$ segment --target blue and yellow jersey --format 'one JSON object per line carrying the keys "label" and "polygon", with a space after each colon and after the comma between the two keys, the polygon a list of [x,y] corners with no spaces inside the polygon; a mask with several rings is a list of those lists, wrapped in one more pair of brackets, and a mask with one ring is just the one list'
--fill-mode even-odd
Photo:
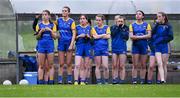
{"label": "blue and yellow jersey", "polygon": [[[54,23],[44,24],[41,22],[40,23],[36,25],[36,32],[38,32],[42,29],[48,27],[54,31],[55,33],[57,30],[56,25]],[[48,39],[53,39],[51,35],[51,32],[50,31],[46,31],[42,33],[40,41],[41,40],[43,39],[44,40],[48,40],[46,39],[50,40]]]}
{"label": "blue and yellow jersey", "polygon": [[[37,45],[37,50],[40,50],[37,52],[41,52],[39,51],[43,52],[41,51],[42,49],[45,50],[43,49],[48,50],[52,50],[53,52],[54,48],[54,41],[51,34],[51,31],[44,31],[42,34],[40,39],[38,40]],[[55,33],[57,29],[55,24],[53,23],[47,24],[43,24],[41,21],[38,25],[37,23],[36,30],[36,32],[38,32],[42,29],[48,27],[54,31]]]}
{"label": "blue and yellow jersey", "polygon": [[[133,32],[133,35],[140,36],[146,35],[148,32],[146,31],[151,31],[151,27],[150,24],[149,24],[145,22],[140,23],[134,22],[136,23],[130,24],[129,28],[129,32]],[[140,39],[142,40],[137,40],[132,42],[143,42],[141,41],[146,42],[147,42],[147,39]]]}
{"label": "blue and yellow jersey", "polygon": [[156,25],[153,29],[152,31],[154,36],[152,36],[154,40],[154,43],[157,44],[161,44],[171,42],[169,41],[173,40],[173,33],[172,26],[169,24],[156,24]]}
{"label": "blue and yellow jersey", "polygon": [[60,37],[59,41],[67,42],[68,40],[68,42],[71,41],[72,37],[73,34],[71,33],[73,33],[72,30],[75,30],[76,26],[75,25],[75,21],[73,19],[69,18],[68,20],[64,20],[63,17],[61,17],[56,21],[57,25],[60,35]]}
{"label": "blue and yellow jersey", "polygon": [[[76,26],[77,36],[83,34],[88,34],[90,37],[94,31],[95,31],[92,27],[88,25],[84,27],[80,25],[78,25]],[[85,43],[89,43],[90,45],[90,38],[78,38],[76,41],[76,45]]]}
{"label": "blue and yellow jersey", "polygon": [[[98,39],[94,39],[94,49],[97,50],[101,50],[108,49],[108,39],[105,39],[102,38]],[[94,34],[100,35],[103,34],[111,34],[109,26],[105,25],[104,25],[101,27],[96,26],[94,27],[95,31],[95,32],[92,33]]]}
{"label": "blue and yellow jersey", "polygon": [[142,35],[146,35],[148,30],[149,32],[151,29],[151,28],[150,24],[149,24],[145,22],[140,23],[134,22],[136,23],[130,24],[129,29],[130,32],[133,32],[133,35],[141,36]]}

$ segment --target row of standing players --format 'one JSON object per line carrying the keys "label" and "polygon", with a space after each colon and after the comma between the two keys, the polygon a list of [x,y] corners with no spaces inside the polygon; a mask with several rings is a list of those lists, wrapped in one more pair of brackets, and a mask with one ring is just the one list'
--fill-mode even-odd
{"label": "row of standing players", "polygon": [[[153,29],[147,22],[144,22],[144,12],[139,9],[136,13],[136,22],[132,23],[129,27],[125,25],[125,17],[118,15],[115,16],[115,25],[109,27],[103,24],[104,19],[105,20],[104,16],[100,14],[95,17],[97,25],[92,28],[89,23],[86,15],[81,15],[79,18],[79,25],[75,26],[75,23],[73,19],[69,17],[70,11],[69,7],[65,6],[62,10],[62,17],[58,18],[54,23],[50,19],[50,12],[47,10],[43,10],[41,22],[38,22],[39,18],[36,18],[33,24],[33,27],[36,32],[37,44],[37,59],[39,68],[38,69],[38,84],[54,84],[54,63],[53,65],[54,57],[54,39],[58,39],[58,58],[59,62],[58,79],[58,83],[61,84],[63,83],[63,74],[64,64],[68,65],[67,66],[67,83],[72,84],[73,77],[72,74],[72,52],[74,43],[76,40],[75,57],[74,78],[74,84],[77,85],[79,84],[84,85],[89,82],[90,78],[91,59],[94,57],[96,67],[95,71],[96,79],[97,84],[105,84],[109,83],[108,50],[108,39],[111,38],[112,42],[112,83],[115,84],[121,83],[125,83],[126,72],[125,69],[127,48],[126,43],[129,37],[132,41],[132,73],[132,83],[135,84],[139,82],[143,85],[145,83],[146,67],[147,56],[148,50],[148,44],[151,50],[150,55],[148,73],[148,78],[147,83],[152,85],[153,69],[154,71],[155,62],[157,62],[158,68],[158,76],[157,83],[165,83],[167,76],[167,65],[169,54],[169,48],[168,44],[173,38],[173,33],[172,28],[168,21],[167,15],[163,12],[157,12],[157,19],[153,25]],[[140,80],[138,77],[138,70],[140,70]],[[103,74],[101,74],[101,69],[103,70]],[[55,33],[58,29],[59,33]],[[91,53],[93,49],[93,57]]]}

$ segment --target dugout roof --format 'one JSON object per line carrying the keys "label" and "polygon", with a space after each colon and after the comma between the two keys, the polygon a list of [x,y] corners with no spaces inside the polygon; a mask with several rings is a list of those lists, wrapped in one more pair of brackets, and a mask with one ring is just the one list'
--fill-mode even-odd
{"label": "dugout roof", "polygon": [[141,9],[142,10],[147,14],[155,14],[159,11],[163,11],[169,14],[180,14],[180,6],[177,4],[180,4],[180,0],[10,0],[11,3],[16,11],[16,13],[40,13],[43,11],[41,10],[47,9],[51,11],[53,13],[60,13],[63,6],[67,5],[68,6],[71,8],[71,13],[74,14],[82,14],[80,13],[87,14],[96,14],[100,13],[105,14],[134,14],[137,9]]}

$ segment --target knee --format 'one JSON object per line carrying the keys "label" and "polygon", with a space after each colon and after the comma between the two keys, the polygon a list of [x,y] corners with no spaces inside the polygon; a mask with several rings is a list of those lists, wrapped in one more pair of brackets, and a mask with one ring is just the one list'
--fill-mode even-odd
{"label": "knee", "polygon": [[49,68],[47,69],[51,69],[54,68],[54,65],[53,64],[49,65]]}
{"label": "knee", "polygon": [[80,69],[80,65],[75,65],[75,69]]}
{"label": "knee", "polygon": [[39,69],[43,69],[45,68],[41,65],[40,64]]}
{"label": "knee", "polygon": [[67,61],[66,63],[68,67],[70,67],[72,63],[70,62],[72,61]]}
{"label": "knee", "polygon": [[112,64],[112,68],[113,70],[117,68],[117,66],[113,65]]}
{"label": "knee", "polygon": [[85,69],[89,70],[91,67],[89,66],[85,66]]}
{"label": "knee", "polygon": [[154,70],[154,66],[150,66],[149,69],[149,70],[153,71]]}
{"label": "knee", "polygon": [[142,64],[141,69],[146,69],[146,67],[147,66],[143,65]]}
{"label": "knee", "polygon": [[162,66],[164,64],[160,61],[157,61],[158,66]]}
{"label": "knee", "polygon": [[133,68],[134,69],[138,69],[138,65],[133,65],[132,69]]}
{"label": "knee", "polygon": [[59,67],[60,65],[60,68],[64,67],[64,63],[60,63]]}
{"label": "knee", "polygon": [[104,70],[107,71],[109,70],[108,66],[104,66]]}
{"label": "knee", "polygon": [[96,70],[101,68],[99,67],[101,66],[96,65],[95,69],[96,67]]}
{"label": "knee", "polygon": [[119,70],[124,70],[125,68],[122,64],[119,68]]}
{"label": "knee", "polygon": [[86,68],[84,66],[80,66],[80,70],[85,70]]}
{"label": "knee", "polygon": [[138,68],[138,63],[133,63],[133,68]]}

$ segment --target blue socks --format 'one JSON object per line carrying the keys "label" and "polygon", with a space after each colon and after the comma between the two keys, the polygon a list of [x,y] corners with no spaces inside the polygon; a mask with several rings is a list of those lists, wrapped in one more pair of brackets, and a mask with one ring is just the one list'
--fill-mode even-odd
{"label": "blue socks", "polygon": [[59,75],[58,78],[58,83],[61,84],[62,84],[62,76]]}
{"label": "blue socks", "polygon": [[88,84],[90,83],[90,78],[86,78],[85,83]]}
{"label": "blue socks", "polygon": [[145,84],[145,79],[140,79],[140,83],[143,84]]}
{"label": "blue socks", "polygon": [[49,84],[54,84],[54,80],[49,80]]}
{"label": "blue socks", "polygon": [[38,84],[44,84],[44,80],[38,80]]}
{"label": "blue socks", "polygon": [[147,80],[148,85],[149,84],[152,84],[152,80]]}
{"label": "blue socks", "polygon": [[97,84],[102,84],[101,81],[101,79],[98,79],[96,80]]}
{"label": "blue socks", "polygon": [[137,80],[139,79],[136,78],[132,78],[132,82],[133,84],[137,84]]}
{"label": "blue socks", "polygon": [[70,85],[72,82],[72,75],[68,75],[67,80],[67,81]]}

